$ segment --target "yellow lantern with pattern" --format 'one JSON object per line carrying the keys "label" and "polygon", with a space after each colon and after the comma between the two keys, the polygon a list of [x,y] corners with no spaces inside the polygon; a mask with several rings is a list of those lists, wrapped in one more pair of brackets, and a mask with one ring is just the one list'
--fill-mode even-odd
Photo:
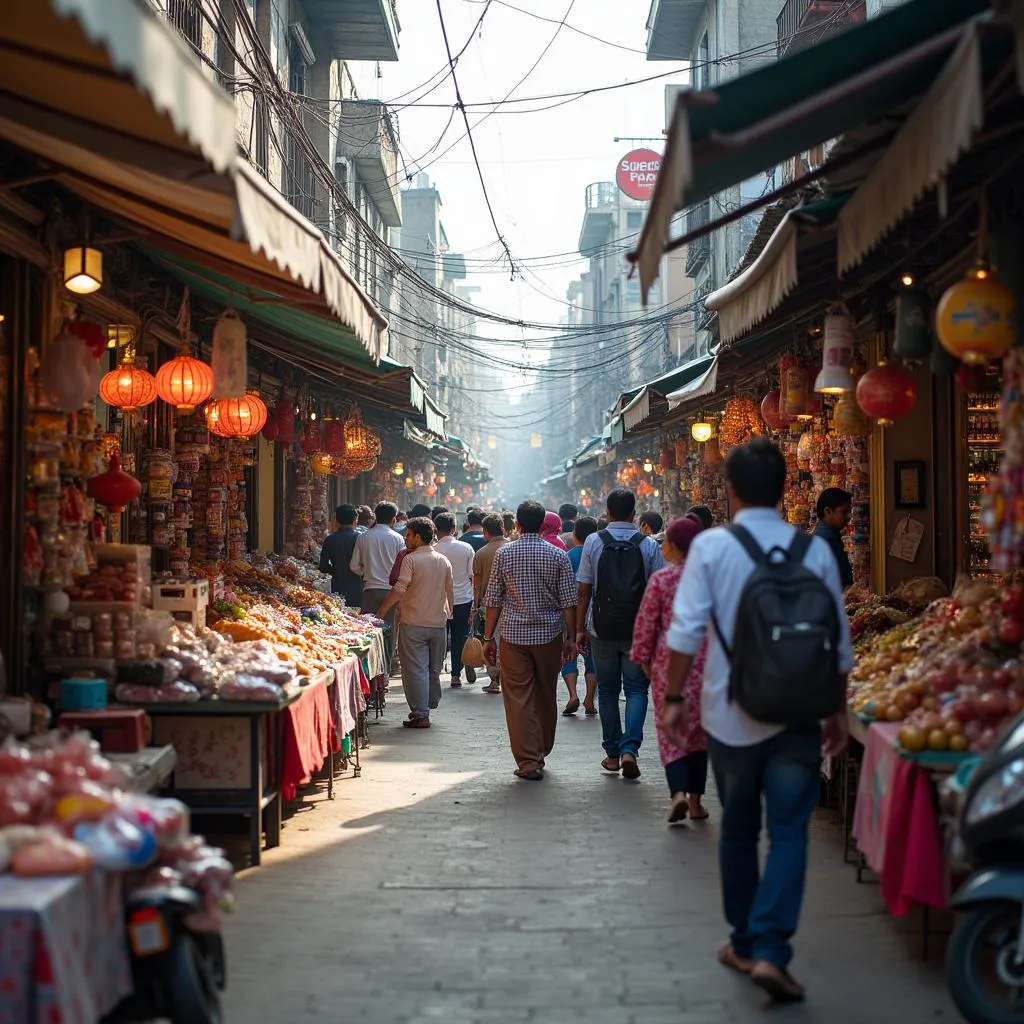
{"label": "yellow lantern with pattern", "polygon": [[936,311],[936,331],[943,347],[950,353],[969,365],[984,365],[1002,356],[1016,340],[1016,303],[1013,293],[1000,282],[993,269],[982,260],[968,272],[965,279],[953,285],[943,294]]}

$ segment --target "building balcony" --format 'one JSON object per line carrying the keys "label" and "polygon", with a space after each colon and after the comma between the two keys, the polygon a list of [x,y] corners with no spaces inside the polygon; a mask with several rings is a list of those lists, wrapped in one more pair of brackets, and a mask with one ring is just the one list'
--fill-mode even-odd
{"label": "building balcony", "polygon": [[788,54],[812,45],[829,36],[836,34],[850,25],[865,20],[866,8],[865,0],[807,0],[786,0],[777,18],[777,51],[780,58]]}
{"label": "building balcony", "polygon": [[585,212],[578,247],[580,253],[585,256],[590,256],[606,243],[615,228],[618,208],[618,189],[614,182],[597,182],[588,186],[585,193]]}
{"label": "building balcony", "polygon": [[401,202],[399,182],[396,134],[388,108],[378,100],[345,100],[341,104],[338,126],[338,155],[351,161],[367,192],[386,226],[398,228],[401,224]]}
{"label": "building balcony", "polygon": [[399,57],[399,40],[400,26],[397,15],[395,0],[302,0],[311,30],[310,34],[319,53],[321,39],[327,55],[334,59],[396,61]]}
{"label": "building balcony", "polygon": [[[693,278],[709,259],[711,250],[711,241],[710,234],[706,234],[687,243],[686,252],[686,275]],[[688,210],[685,219],[685,232],[689,233],[708,224],[710,220],[710,201],[705,201],[697,206]]]}
{"label": "building balcony", "polygon": [[690,60],[697,41],[696,36],[702,22],[707,0],[651,0],[647,23],[647,40],[646,51],[648,60]]}

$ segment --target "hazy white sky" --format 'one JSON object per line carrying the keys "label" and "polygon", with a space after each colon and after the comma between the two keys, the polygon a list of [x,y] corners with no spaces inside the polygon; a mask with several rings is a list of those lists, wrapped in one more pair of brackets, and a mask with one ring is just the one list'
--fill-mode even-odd
{"label": "hazy white sky", "polygon": [[[615,136],[661,136],[664,125],[664,86],[685,81],[685,70],[656,81],[591,95],[543,112],[485,114],[489,108],[472,109],[473,102],[503,98],[527,72],[551,40],[567,11],[567,21],[537,67],[513,93],[515,99],[619,83],[674,71],[670,62],[647,62],[643,54],[649,0],[497,0],[455,69],[497,221],[515,259],[531,269],[511,283],[483,198],[460,113],[451,114],[455,91],[450,77],[424,95],[448,65],[435,0],[398,0],[401,61],[383,65],[376,92],[397,110],[403,154],[411,174],[424,169],[441,192],[443,222],[452,250],[466,254],[471,283],[482,287],[475,303],[513,318],[556,324],[564,313],[566,286],[587,267],[576,251],[588,183],[614,179],[616,163],[634,144],[613,141]],[[462,49],[484,8],[484,0],[441,0],[453,54]],[[488,324],[481,327],[481,334],[514,337],[516,332]],[[503,110],[532,110],[554,101],[507,105]],[[608,42],[589,39],[573,27]]]}

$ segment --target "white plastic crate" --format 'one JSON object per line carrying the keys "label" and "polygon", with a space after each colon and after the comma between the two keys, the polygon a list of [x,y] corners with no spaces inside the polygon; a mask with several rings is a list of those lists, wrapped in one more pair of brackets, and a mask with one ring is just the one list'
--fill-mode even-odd
{"label": "white plastic crate", "polygon": [[153,610],[175,612],[202,612],[205,622],[205,610],[209,603],[209,580],[198,579],[153,583]]}

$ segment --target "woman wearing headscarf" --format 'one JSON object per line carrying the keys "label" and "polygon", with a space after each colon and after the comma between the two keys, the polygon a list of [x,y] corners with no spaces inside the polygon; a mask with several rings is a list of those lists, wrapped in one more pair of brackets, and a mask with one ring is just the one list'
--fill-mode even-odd
{"label": "woman wearing headscarf", "polygon": [[541,536],[544,540],[563,551],[567,550],[565,545],[560,536],[562,528],[562,521],[560,517],[556,512],[548,511],[545,516],[541,529]]}
{"label": "woman wearing headscarf", "polygon": [[669,651],[665,640],[672,620],[672,606],[687,552],[693,539],[704,527],[697,515],[689,514],[670,523],[665,533],[661,551],[668,566],[653,574],[645,592],[634,628],[630,660],[640,665],[651,682],[651,695],[654,701],[659,749],[671,796],[668,823],[680,823],[688,816],[694,820],[707,819],[708,813],[700,801],[706,789],[708,763],[707,742],[700,720],[700,701],[706,646],[702,646],[684,686],[683,695],[689,724],[684,743],[678,746],[669,739],[661,726],[667,682]]}

